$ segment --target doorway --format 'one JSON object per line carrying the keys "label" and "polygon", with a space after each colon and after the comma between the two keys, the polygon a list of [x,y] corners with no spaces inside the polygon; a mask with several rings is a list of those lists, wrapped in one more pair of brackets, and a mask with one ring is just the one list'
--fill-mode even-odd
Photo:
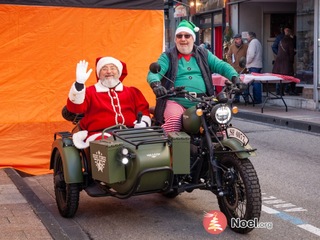
{"label": "doorway", "polygon": [[293,13],[279,13],[275,14],[265,14],[264,17],[264,29],[263,50],[263,72],[270,73],[272,72],[274,57],[274,55],[271,48],[274,41],[276,37],[280,32],[280,28],[284,26],[290,26],[295,34],[295,14]]}

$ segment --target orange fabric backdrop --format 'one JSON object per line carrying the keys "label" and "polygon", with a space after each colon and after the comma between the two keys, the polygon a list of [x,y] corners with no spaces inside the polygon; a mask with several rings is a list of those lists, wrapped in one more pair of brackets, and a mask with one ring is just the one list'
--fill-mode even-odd
{"label": "orange fabric backdrop", "polygon": [[[0,167],[11,167],[33,175],[49,173],[49,160],[54,131],[70,131],[74,125],[62,119],[61,110],[66,103],[67,96],[70,88],[75,79],[75,69],[78,61],[84,59],[89,61],[89,67],[95,70],[94,66],[96,57],[109,55],[117,58],[127,63],[128,75],[124,81],[124,85],[133,85],[142,90],[150,104],[155,105],[154,96],[146,81],[147,72],[150,63],[156,61],[163,48],[163,11],[157,10],[90,9],[80,8],[5,5],[0,5],[0,24],[1,28],[0,51],[0,160]],[[94,71],[86,85],[93,85],[96,81]]]}

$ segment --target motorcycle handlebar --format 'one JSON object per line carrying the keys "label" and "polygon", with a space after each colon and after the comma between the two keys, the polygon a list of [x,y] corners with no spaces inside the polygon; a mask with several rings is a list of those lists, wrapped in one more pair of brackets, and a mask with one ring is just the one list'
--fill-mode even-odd
{"label": "motorcycle handlebar", "polygon": [[168,90],[166,94],[157,98],[158,99],[171,97],[184,96],[189,95],[189,92],[185,90],[185,87],[183,86],[179,87],[175,87]]}
{"label": "motorcycle handlebar", "polygon": [[[232,79],[232,81],[227,81],[225,82],[225,86],[222,91],[223,91],[231,98],[232,93],[236,93],[241,92],[246,89],[246,84],[240,82],[237,76],[236,79]],[[181,96],[189,98],[189,100],[197,100],[197,98],[199,102],[199,98],[195,97],[189,92],[184,89],[186,88],[182,86],[180,87],[176,87],[169,90],[167,90],[167,94],[164,95],[157,98],[158,99],[164,98]],[[160,73],[161,67],[157,62],[153,62],[155,63],[150,64],[149,68],[150,72],[159,74],[164,78],[173,83],[173,81],[162,74]]]}
{"label": "motorcycle handlebar", "polygon": [[[157,98],[158,99],[173,97],[184,97],[190,100],[191,101],[200,102],[207,101],[213,97],[211,96],[206,96],[208,97],[202,96],[203,97],[196,96],[191,92],[187,91],[184,86],[179,86],[181,87],[174,87],[168,90],[167,89],[167,94],[164,95]],[[226,93],[229,99],[233,98],[231,97],[233,93],[239,93],[245,90],[247,85],[243,83],[238,84],[234,84],[230,82],[228,83],[230,84],[226,84],[222,90],[222,92]],[[226,98],[221,101],[226,102]],[[218,100],[219,98],[217,94]]]}

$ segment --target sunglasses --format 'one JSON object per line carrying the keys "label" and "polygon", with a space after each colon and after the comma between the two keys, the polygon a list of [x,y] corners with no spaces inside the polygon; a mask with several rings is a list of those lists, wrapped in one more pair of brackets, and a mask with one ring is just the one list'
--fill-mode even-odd
{"label": "sunglasses", "polygon": [[180,39],[184,36],[185,39],[188,39],[192,36],[189,34],[178,34],[177,33],[176,38]]}

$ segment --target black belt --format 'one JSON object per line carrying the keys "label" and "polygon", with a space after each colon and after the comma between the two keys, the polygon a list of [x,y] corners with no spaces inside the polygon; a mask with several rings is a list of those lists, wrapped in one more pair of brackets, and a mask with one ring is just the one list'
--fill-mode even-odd
{"label": "black belt", "polygon": [[[193,92],[189,92],[189,95],[190,93],[193,97],[198,98],[206,97],[208,95],[205,93],[199,93]],[[176,96],[173,98],[185,98],[185,96]]]}

